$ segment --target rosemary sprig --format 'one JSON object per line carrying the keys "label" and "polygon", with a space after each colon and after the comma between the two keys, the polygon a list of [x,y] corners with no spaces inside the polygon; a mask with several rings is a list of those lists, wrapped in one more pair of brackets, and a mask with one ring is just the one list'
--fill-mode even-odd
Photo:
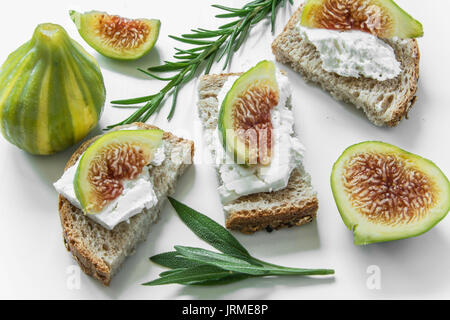
{"label": "rosemary sprig", "polygon": [[254,277],[297,275],[303,276],[308,275],[327,275],[334,274],[334,270],[326,269],[307,269],[286,267],[273,264],[254,258],[238,241],[231,233],[211,219],[204,215],[169,197],[170,202],[183,222],[200,238],[221,252],[216,252],[204,249],[184,246],[175,246],[175,251],[168,252],[156,255],[149,259],[155,263],[171,269],[160,273],[159,278],[143,284],[147,285],[158,285],[176,283],[186,285],[222,285]]}
{"label": "rosemary sprig", "polygon": [[[194,78],[201,69],[206,75],[210,72],[212,65],[225,57],[223,70],[230,64],[233,53],[239,49],[247,37],[252,26],[253,26],[270,14],[272,26],[272,33],[274,30],[277,8],[285,6],[287,0],[253,0],[238,9],[220,5],[211,5],[226,12],[215,16],[219,18],[236,18],[231,22],[227,23],[214,30],[209,30],[200,28],[191,30],[191,33],[181,35],[181,37],[169,36],[182,43],[193,46],[186,49],[175,48],[176,52],[173,57],[173,61],[165,61],[162,65],[151,67],[146,70],[138,69],[152,78],[168,83],[157,93],[152,95],[130,99],[111,101],[117,106],[125,106],[139,108],[133,114],[121,122],[107,127],[107,130],[119,125],[129,124],[135,122],[146,122],[160,107],[167,95],[172,94],[172,104],[168,117],[168,121],[172,118],[174,113],[180,88]],[[155,73],[175,73],[175,74],[164,77]],[[288,1],[293,5],[293,0]]]}

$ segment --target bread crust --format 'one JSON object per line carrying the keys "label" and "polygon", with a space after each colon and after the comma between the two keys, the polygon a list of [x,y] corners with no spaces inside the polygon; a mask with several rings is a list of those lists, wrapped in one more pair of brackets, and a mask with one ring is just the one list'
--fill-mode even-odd
{"label": "bread crust", "polygon": [[[73,212],[79,210],[79,209],[75,207],[64,197],[59,195],[58,202],[59,200],[59,213],[62,227],[64,244],[67,250],[71,252],[74,258],[78,263],[83,272],[102,282],[105,286],[109,286],[112,276],[114,275],[111,266],[106,263],[103,259],[99,258],[87,247],[84,244],[75,233],[73,227]],[[74,165],[86,149],[102,135],[99,135],[88,140],[81,145],[73,154],[65,166],[65,170]],[[176,139],[176,141],[180,141],[189,142],[191,149],[191,159],[193,158],[194,152],[194,142],[177,137],[168,132],[163,132],[163,139]],[[137,126],[143,129],[160,129],[157,127],[142,123],[133,123],[133,124],[117,127],[112,130],[119,130],[131,126]]]}
{"label": "bread crust", "polygon": [[[408,45],[411,49],[413,61],[413,67],[409,74],[408,83],[403,85],[408,88],[408,92],[399,99],[395,105],[389,107],[382,116],[371,114],[371,111],[355,102],[350,98],[339,96],[334,92],[331,94],[337,99],[354,104],[359,108],[363,108],[370,121],[379,126],[395,127],[403,118],[407,118],[409,111],[417,100],[416,95],[419,76],[419,71],[420,53],[418,43],[416,39],[408,39]],[[307,80],[315,82],[321,85],[325,90],[330,91],[325,84],[310,78],[305,73],[289,56],[288,52],[284,52],[282,44],[288,42],[290,37],[296,33],[295,28],[301,17],[304,4],[301,4],[291,17],[288,22],[283,31],[272,43],[272,50],[276,58],[279,62],[291,65],[295,70],[300,72]],[[357,79],[362,82],[367,81],[377,81],[371,79],[363,78]],[[346,78],[335,74],[337,80]],[[300,34],[297,39],[301,40]]]}
{"label": "bread crust", "polygon": [[[232,230],[236,230],[246,234],[250,234],[264,229],[269,232],[287,227],[300,226],[312,222],[316,217],[318,209],[318,201],[317,197],[311,197],[306,201],[296,204],[292,204],[285,206],[278,206],[267,209],[237,210],[229,214],[226,220],[226,227]],[[248,198],[261,196],[263,193],[245,196],[248,200]],[[244,197],[243,197],[239,199],[245,201]]]}

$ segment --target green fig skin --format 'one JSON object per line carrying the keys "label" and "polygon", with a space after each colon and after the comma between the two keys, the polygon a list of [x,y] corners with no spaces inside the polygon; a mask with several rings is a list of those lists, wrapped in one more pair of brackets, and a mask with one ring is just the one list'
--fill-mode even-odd
{"label": "green fig skin", "polygon": [[63,150],[75,144],[84,138],[97,124],[102,112],[106,96],[106,92],[102,75],[96,60],[83,49],[80,45],[70,38],[65,30],[60,25],[46,23],[36,26],[32,39],[10,54],[2,66],[0,72],[0,126],[3,136],[10,142],[20,148],[32,154],[47,155]]}

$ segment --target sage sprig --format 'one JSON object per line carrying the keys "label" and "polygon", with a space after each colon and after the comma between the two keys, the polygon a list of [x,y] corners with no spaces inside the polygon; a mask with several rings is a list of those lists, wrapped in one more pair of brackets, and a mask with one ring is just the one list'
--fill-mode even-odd
{"label": "sage sprig", "polygon": [[[171,38],[192,47],[185,49],[175,48],[176,52],[173,57],[173,61],[166,61],[161,65],[139,70],[150,77],[160,81],[169,82],[157,93],[142,97],[112,101],[115,107],[128,108],[139,108],[133,114],[121,122],[107,127],[107,130],[119,125],[129,124],[137,121],[146,122],[160,107],[167,95],[172,95],[172,105],[168,117],[169,121],[173,116],[177,102],[177,98],[180,88],[194,78],[201,70],[207,75],[211,69],[212,65],[225,57],[223,69],[227,67],[231,61],[232,56],[241,46],[249,34],[251,27],[270,15],[273,33],[274,29],[277,9],[286,5],[287,0],[253,0],[238,9],[220,5],[211,5],[226,13],[216,15],[216,18],[236,18],[231,22],[226,23],[215,30],[209,30],[201,28],[190,30],[193,32],[176,36],[170,36]],[[173,75],[165,76],[156,75],[157,73],[168,73]],[[289,0],[290,4],[294,2]]]}
{"label": "sage sprig", "polygon": [[335,273],[333,269],[310,269],[286,267],[273,264],[257,259],[248,252],[230,232],[210,218],[179,202],[172,198],[168,199],[181,219],[197,236],[221,252],[216,252],[205,249],[183,246],[174,246],[175,250],[153,256],[149,260],[170,269],[159,274],[159,278],[143,284],[151,286],[176,283],[186,285],[222,285],[254,277],[297,275],[303,276],[316,275],[330,275]]}

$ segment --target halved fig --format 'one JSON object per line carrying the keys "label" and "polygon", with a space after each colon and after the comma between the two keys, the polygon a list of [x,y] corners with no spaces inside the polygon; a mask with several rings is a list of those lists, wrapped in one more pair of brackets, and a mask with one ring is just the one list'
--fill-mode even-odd
{"label": "halved fig", "polygon": [[236,163],[244,165],[269,164],[271,160],[272,136],[271,109],[277,105],[279,100],[279,90],[276,78],[276,71],[274,63],[269,61],[261,61],[257,65],[241,75],[234,83],[232,87],[226,95],[220,108],[218,124],[219,131],[225,150],[234,157]]}
{"label": "halved fig", "polygon": [[122,194],[123,188],[122,181],[126,179],[130,180],[135,179],[142,173],[143,168],[151,162],[154,157],[154,153],[161,143],[163,134],[161,130],[155,129],[150,130],[127,130],[111,132],[104,135],[90,145],[81,158],[74,179],[74,187],[76,195],[83,209],[87,213],[94,214],[99,212],[103,209],[113,200]]}
{"label": "halved fig", "polygon": [[104,12],[93,11],[84,13],[80,13],[72,10],[69,13],[79,32],[83,39],[93,48],[101,54],[110,58],[122,60],[135,60],[147,54],[154,46],[158,38],[160,25],[160,20],[152,19],[129,19],[121,17],[117,15],[109,15]]}
{"label": "halved fig", "polygon": [[423,36],[423,29],[422,24],[413,18],[392,0],[308,0],[303,10],[301,20],[301,25],[312,28],[321,28],[335,30],[358,30],[370,33],[381,38],[390,38],[397,37],[405,39],[408,38],[414,38]]}
{"label": "halved fig", "polygon": [[358,245],[402,239],[417,236],[429,230],[447,215],[450,209],[450,185],[448,179],[436,165],[428,160],[386,143],[369,141],[354,145],[346,149],[334,165],[331,177],[331,186],[338,209],[345,224],[354,234],[354,242]]}

